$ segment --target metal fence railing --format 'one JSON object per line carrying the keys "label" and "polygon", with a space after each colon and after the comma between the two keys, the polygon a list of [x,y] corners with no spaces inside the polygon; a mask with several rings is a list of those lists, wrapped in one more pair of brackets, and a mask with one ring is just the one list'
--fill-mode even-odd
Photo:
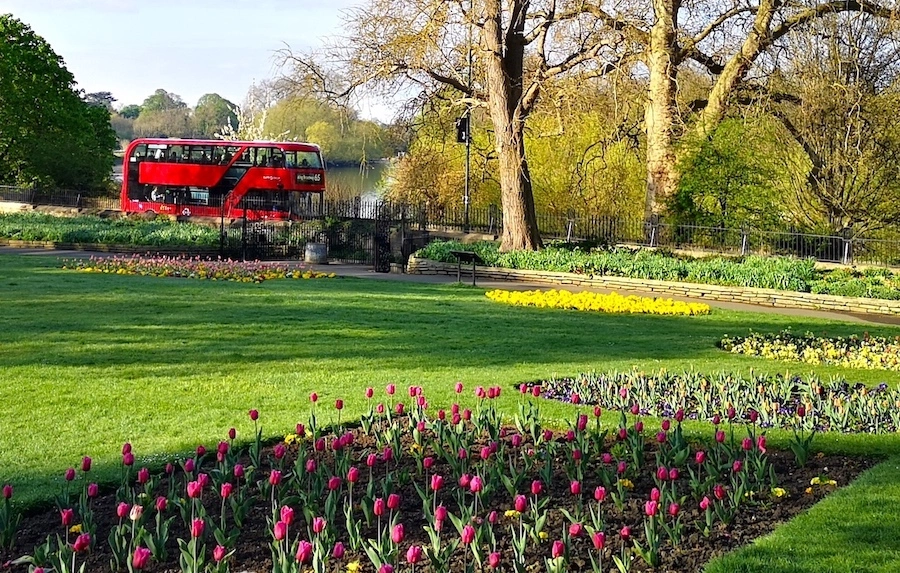
{"label": "metal fence railing", "polygon": [[[542,238],[615,244],[625,244],[746,255],[788,255],[846,264],[900,265],[900,240],[882,236],[850,235],[845,236],[796,232],[792,230],[765,230],[750,228],[730,228],[677,224],[655,217],[650,220],[631,217],[573,212],[563,213],[541,212],[536,216]],[[310,206],[309,218],[322,220],[323,228],[342,230],[331,238],[335,244],[347,245],[348,253],[371,251],[370,239],[356,239],[355,234],[371,233],[372,221],[420,231],[465,231],[493,235],[501,235],[504,223],[501,209],[497,205],[470,206],[467,213],[462,206],[448,206],[424,203],[397,203],[357,198],[348,200],[325,200]],[[119,197],[91,197],[76,191],[56,190],[35,190],[0,186],[0,202],[10,202],[103,210],[119,209]]]}

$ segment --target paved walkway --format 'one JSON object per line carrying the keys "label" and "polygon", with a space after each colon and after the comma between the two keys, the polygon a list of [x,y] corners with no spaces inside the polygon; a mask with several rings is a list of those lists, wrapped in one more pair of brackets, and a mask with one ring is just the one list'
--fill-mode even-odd
{"label": "paved walkway", "polygon": [[[754,305],[685,297],[669,297],[677,300],[706,303],[712,307],[740,311],[777,314],[807,318],[816,318],[866,324],[875,324],[900,325],[900,316],[858,314]],[[388,273],[376,273],[367,265],[341,264],[305,265],[315,270],[332,273],[341,276],[375,280],[391,280],[427,284],[452,284],[457,282],[455,276]],[[0,254],[15,254],[25,256],[55,256],[61,258],[77,258],[95,256],[115,256],[115,254],[98,252],[28,248],[0,247]],[[513,281],[479,280],[475,281],[478,288],[488,289],[527,290],[554,288],[549,284]],[[631,294],[655,297],[659,294],[639,290],[627,291],[615,289],[620,294],[627,295]],[[586,290],[605,294],[615,290],[592,287],[578,287],[578,290]],[[471,284],[472,276],[464,271],[462,277],[463,284]],[[297,260],[279,262],[290,264],[298,264]],[[559,285],[563,288],[572,289],[571,285]]]}

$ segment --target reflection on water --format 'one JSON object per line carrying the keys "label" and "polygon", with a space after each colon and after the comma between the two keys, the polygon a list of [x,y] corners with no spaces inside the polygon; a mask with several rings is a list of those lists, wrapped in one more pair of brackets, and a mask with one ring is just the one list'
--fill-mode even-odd
{"label": "reflection on water", "polygon": [[385,162],[370,163],[366,168],[354,167],[329,167],[326,172],[326,197],[333,199],[342,199],[360,196],[364,199],[371,199],[379,197],[383,194],[383,183],[382,179],[388,166]]}

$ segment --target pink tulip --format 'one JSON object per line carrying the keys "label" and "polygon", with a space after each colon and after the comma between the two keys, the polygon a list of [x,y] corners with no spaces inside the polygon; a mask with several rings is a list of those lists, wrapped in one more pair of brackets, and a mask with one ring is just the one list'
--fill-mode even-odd
{"label": "pink tulip", "polygon": [[495,511],[491,511],[488,516],[488,522],[493,525],[497,523],[499,516],[497,512]]}
{"label": "pink tulip", "polygon": [[657,470],[656,475],[657,479],[661,481],[666,481],[668,478],[668,470],[664,467],[659,467]]}
{"label": "pink tulip", "polygon": [[306,436],[305,427],[305,425],[301,423],[297,423],[295,427],[295,432],[298,437],[302,438],[302,437]]}
{"label": "pink tulip", "polygon": [[295,557],[296,561],[303,564],[309,563],[312,559],[313,549],[312,545],[306,540],[300,540],[297,551]]}
{"label": "pink tulip", "polygon": [[220,490],[220,495],[223,500],[229,498],[233,490],[233,486],[230,482],[226,482],[221,485]]}
{"label": "pink tulip", "polygon": [[285,505],[280,510],[280,518],[285,524],[289,525],[293,522],[294,518],[294,511],[292,507]]}
{"label": "pink tulip", "polygon": [[60,511],[61,518],[61,522],[63,526],[67,528],[71,526],[74,520],[74,512],[71,508],[67,508]]}
{"label": "pink tulip", "polygon": [[569,442],[573,442],[575,439],[575,434],[574,430],[568,430],[566,433],[566,441]]}
{"label": "pink tulip", "polygon": [[710,507],[711,503],[710,499],[708,497],[704,496],[699,505],[700,509],[703,511],[705,511]]}
{"label": "pink tulip", "polygon": [[671,421],[668,419],[664,419],[661,424],[661,428],[663,432],[668,432],[670,429],[671,425]]}
{"label": "pink tulip", "polygon": [[386,393],[391,396],[395,394],[396,388],[394,384],[388,384],[386,387]]}
{"label": "pink tulip", "polygon": [[376,464],[377,460],[377,458],[376,454],[368,454],[366,462],[366,465],[371,468],[372,467]]}
{"label": "pink tulip", "polygon": [[312,524],[312,529],[314,533],[318,534],[325,530],[327,523],[325,519],[321,517],[314,517]]}
{"label": "pink tulip", "polygon": [[87,488],[87,494],[89,498],[96,498],[99,493],[99,486],[95,483],[90,483]]}
{"label": "pink tulip", "polygon": [[228,437],[231,441],[232,440],[236,439],[236,429],[233,427],[229,429],[228,433]]}
{"label": "pink tulip", "polygon": [[435,513],[435,520],[438,522],[442,522],[447,518],[448,512],[445,506],[441,505],[436,508]]}
{"label": "pink tulip", "polygon": [[587,427],[588,419],[587,415],[583,414],[579,414],[577,418],[576,429],[580,432],[584,432]]}
{"label": "pink tulip", "polygon": [[540,397],[541,393],[541,387],[537,385],[532,387],[532,395],[535,397]]}
{"label": "pink tulip", "polygon": [[606,464],[610,464],[613,462],[613,458],[611,454],[612,453],[606,452],[601,455],[601,459],[602,463]]}
{"label": "pink tulip", "polygon": [[371,387],[367,387],[365,391],[365,396],[367,399],[371,399],[373,397],[374,393],[374,389]]}
{"label": "pink tulip", "polygon": [[461,382],[457,382],[455,385],[455,392],[458,394],[462,393],[463,389],[463,385]]}
{"label": "pink tulip", "polygon": [[206,448],[202,445],[198,445],[196,449],[196,454],[198,458],[202,458],[206,453]]}
{"label": "pink tulip", "polygon": [[736,411],[734,407],[730,406],[729,406],[726,411],[726,416],[727,416],[729,420],[733,420],[736,416]]}
{"label": "pink tulip", "polygon": [[308,458],[305,465],[306,471],[308,473],[315,473],[317,469],[317,461],[313,458]]}
{"label": "pink tulip", "polygon": [[185,473],[191,474],[194,470],[195,468],[195,464],[194,459],[190,458],[186,460],[185,461],[183,465]]}
{"label": "pink tulip", "polygon": [[399,523],[393,527],[390,534],[392,542],[399,545],[403,541],[404,537],[404,527],[402,523]]}
{"label": "pink tulip", "polygon": [[429,456],[423,459],[423,465],[424,469],[429,470],[433,467],[435,461],[434,458]]}
{"label": "pink tulip", "polygon": [[461,540],[463,544],[468,545],[474,541],[475,537],[475,529],[470,525],[465,525],[462,530],[461,535]]}
{"label": "pink tulip", "polygon": [[345,553],[345,547],[341,541],[336,542],[332,551],[332,557],[337,560],[342,559]]}
{"label": "pink tulip", "polygon": [[444,482],[444,478],[438,474],[433,474],[431,480],[431,489],[436,492],[440,490],[443,486]]}
{"label": "pink tulip", "polygon": [[310,395],[310,400],[312,403],[316,403],[318,399],[318,396],[316,392],[312,392]]}
{"label": "pink tulip", "polygon": [[378,573],[394,573],[395,569],[394,569],[393,565],[392,565],[388,563],[383,563],[385,564],[382,564],[378,571]]}
{"label": "pink tulip", "polygon": [[478,476],[474,476],[471,480],[470,485],[470,491],[474,493],[478,493],[482,491],[483,485],[482,479]]}
{"label": "pink tulip", "polygon": [[748,416],[751,423],[755,424],[757,422],[758,418],[758,413],[756,410],[750,409],[748,412]]}
{"label": "pink tulip", "polygon": [[205,488],[209,485],[210,481],[210,478],[208,474],[204,473],[200,473],[197,477],[197,480],[200,484],[201,488]]}
{"label": "pink tulip", "polygon": [[127,442],[123,444],[122,450],[122,454],[124,457],[124,455],[132,452],[132,445],[128,442]]}
{"label": "pink tulip", "polygon": [[678,514],[680,510],[680,507],[678,503],[673,502],[669,506],[668,510],[668,514],[672,517],[677,517]]}
{"label": "pink tulip", "polygon": [[764,454],[766,453],[766,437],[765,435],[761,435],[757,437],[757,447],[760,452]]}
{"label": "pink tulip", "polygon": [[121,519],[125,518],[128,514],[130,509],[130,504],[122,502],[117,505],[117,517]]}
{"label": "pink tulip", "polygon": [[385,447],[383,452],[382,454],[382,458],[385,462],[389,462],[392,461],[393,457],[393,452],[392,448],[388,447]]}
{"label": "pink tulip", "polygon": [[462,474],[458,481],[460,488],[464,489],[468,489],[470,485],[471,481],[471,477],[467,474]]}
{"label": "pink tulip", "polygon": [[604,548],[605,544],[605,532],[596,532],[591,535],[591,540],[595,549],[600,551]]}
{"label": "pink tulip", "polygon": [[249,409],[249,416],[252,421],[257,421],[259,416],[259,412],[255,409],[251,409],[250,411]]}
{"label": "pink tulip", "polygon": [[487,563],[489,567],[493,569],[497,569],[500,565],[501,561],[501,556],[499,552],[493,552],[488,555]]}
{"label": "pink tulip", "polygon": [[718,443],[723,443],[725,440],[725,432],[721,430],[717,430],[715,434],[715,441]]}
{"label": "pink tulip", "polygon": [[282,541],[286,537],[288,526],[284,521],[278,521],[273,528],[273,536],[276,541]]}
{"label": "pink tulip", "polygon": [[149,469],[145,467],[139,470],[137,474],[137,482],[142,485],[147,483],[149,481],[150,477]]}
{"label": "pink tulip", "polygon": [[12,497],[13,493],[13,487],[9,484],[4,484],[2,491],[4,499],[9,499]]}
{"label": "pink tulip", "polygon": [[620,461],[617,466],[617,473],[619,474],[623,474],[625,473],[627,469],[627,465],[625,461]]}
{"label": "pink tulip", "polygon": [[195,499],[201,497],[202,487],[199,481],[190,481],[187,485],[187,494],[189,498]]}
{"label": "pink tulip", "polygon": [[653,487],[650,493],[650,499],[653,501],[657,502],[660,500],[661,494],[660,489]]}
{"label": "pink tulip", "polygon": [[279,460],[283,459],[286,453],[286,447],[282,444],[277,444],[273,449],[273,454],[276,459]]}
{"label": "pink tulip", "polygon": [[678,469],[674,467],[669,470],[669,476],[668,476],[670,481],[674,481],[678,479],[680,477],[680,473]]}
{"label": "pink tulip", "polygon": [[577,522],[570,525],[569,530],[569,535],[572,537],[579,537],[583,530],[583,526]]}
{"label": "pink tulip", "polygon": [[714,415],[712,419],[712,423],[717,426],[721,423],[721,417],[717,414],[715,415]]}
{"label": "pink tulip", "polygon": [[236,464],[233,469],[233,473],[236,478],[240,478],[244,476],[244,466],[241,464]]}
{"label": "pink tulip", "polygon": [[741,471],[742,467],[742,461],[740,460],[734,460],[732,468],[734,473],[737,473]]}
{"label": "pink tulip", "polygon": [[531,485],[531,490],[532,494],[536,496],[540,494],[541,493],[543,489],[543,485],[541,481],[539,480],[534,480]]}
{"label": "pink tulip", "polygon": [[552,545],[551,554],[554,559],[559,558],[563,556],[565,552],[565,546],[561,540],[555,540]]}
{"label": "pink tulip", "polygon": [[656,438],[657,443],[664,444],[667,440],[667,436],[666,432],[662,431],[661,431],[657,433]]}
{"label": "pink tulip", "polygon": [[619,533],[623,541],[627,542],[630,538],[631,534],[631,529],[627,526],[623,526]]}
{"label": "pink tulip", "polygon": [[269,482],[271,486],[276,486],[281,483],[282,475],[281,471],[277,470],[271,470],[269,477]]}
{"label": "pink tulip", "polygon": [[156,497],[155,506],[157,511],[161,513],[166,511],[168,502],[167,498],[163,496]]}
{"label": "pink tulip", "polygon": [[205,525],[205,521],[202,519],[193,519],[191,525],[191,534],[193,538],[198,538],[202,536],[204,531]]}
{"label": "pink tulip", "polygon": [[675,414],[675,418],[677,422],[681,423],[684,419],[685,414],[683,409],[679,408],[676,412]]}
{"label": "pink tulip", "polygon": [[217,545],[213,550],[212,555],[214,562],[217,563],[221,562],[225,557],[227,553],[227,548],[221,545]]}
{"label": "pink tulip", "polygon": [[135,460],[133,453],[129,452],[125,454],[123,454],[122,459],[123,465],[128,466],[130,466],[129,467],[133,465]]}
{"label": "pink tulip", "polygon": [[581,494],[581,484],[578,480],[573,480],[570,484],[570,491],[572,495],[576,495],[577,496]]}
{"label": "pink tulip", "polygon": [[347,481],[352,484],[357,482],[359,479],[359,469],[354,466],[349,468],[347,476]]}
{"label": "pink tulip", "polygon": [[696,452],[695,456],[695,460],[698,465],[702,465],[705,461],[706,459],[706,455],[704,451],[701,450]]}
{"label": "pink tulip", "polygon": [[748,451],[752,449],[753,447],[753,443],[750,437],[745,437],[742,441],[742,448],[744,451]]}
{"label": "pink tulip", "polygon": [[91,469],[92,464],[92,460],[89,456],[84,456],[82,462],[82,464],[81,469],[83,473],[88,473]]}
{"label": "pink tulip", "polygon": [[527,505],[527,498],[523,495],[517,495],[514,502],[515,510],[520,513],[524,513],[526,509]]}
{"label": "pink tulip", "polygon": [[602,486],[597,486],[594,491],[594,499],[599,502],[604,501],[606,496],[606,489]]}
{"label": "pink tulip", "polygon": [[133,569],[138,570],[143,569],[147,564],[149,560],[151,553],[149,549],[144,547],[139,546],[135,548],[132,560]]}
{"label": "pink tulip", "polygon": [[376,516],[380,516],[384,514],[385,506],[383,498],[376,498],[374,502],[373,508],[373,512]]}
{"label": "pink tulip", "polygon": [[388,509],[393,510],[397,510],[399,507],[401,498],[397,493],[392,493],[388,496],[386,506],[387,504]]}
{"label": "pink tulip", "polygon": [[174,474],[175,468],[173,464],[171,463],[167,463],[164,470],[167,476],[168,475],[172,475]]}
{"label": "pink tulip", "polygon": [[380,415],[384,413],[385,409],[384,404],[380,403],[376,406],[376,413],[378,413]]}
{"label": "pink tulip", "polygon": [[714,486],[713,493],[717,500],[722,500],[725,498],[726,494],[725,488],[721,485],[718,484]]}
{"label": "pink tulip", "polygon": [[644,428],[644,423],[640,420],[639,420],[635,423],[634,427],[636,432],[638,433],[642,433]]}

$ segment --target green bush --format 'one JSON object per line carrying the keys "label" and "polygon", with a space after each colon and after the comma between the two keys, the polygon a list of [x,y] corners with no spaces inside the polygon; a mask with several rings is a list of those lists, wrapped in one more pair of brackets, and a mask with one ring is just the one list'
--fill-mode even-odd
{"label": "green bush", "polygon": [[416,256],[442,262],[456,262],[450,250],[469,250],[477,252],[488,265],[506,268],[578,273],[582,274],[748,287],[900,300],[900,279],[888,269],[873,269],[862,272],[846,270],[823,272],[816,269],[814,260],[783,257],[750,256],[742,258],[715,257],[699,258],[683,257],[661,250],[619,248],[587,248],[552,245],[541,251],[514,251],[501,254],[496,243],[486,242],[466,244],[455,241],[433,242],[415,254]]}

